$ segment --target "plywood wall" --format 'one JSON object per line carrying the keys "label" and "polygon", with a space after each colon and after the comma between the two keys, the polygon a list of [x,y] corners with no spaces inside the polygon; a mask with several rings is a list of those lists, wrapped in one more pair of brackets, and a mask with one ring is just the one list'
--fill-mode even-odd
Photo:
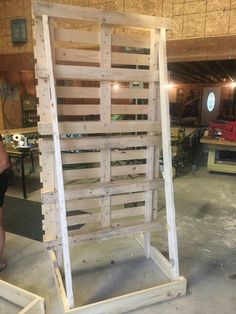
{"label": "plywood wall", "polygon": [[[173,30],[168,35],[168,39],[175,39],[201,37],[216,36],[236,34],[236,0],[135,0],[47,0],[50,2],[54,2],[106,9],[107,10],[113,10],[137,13],[160,16],[171,17],[173,20]],[[19,53],[32,52],[31,11],[31,0],[0,0],[0,54],[4,53],[8,54],[15,53]],[[11,44],[10,20],[17,17],[22,17],[27,19],[28,27],[28,44],[16,45]]]}

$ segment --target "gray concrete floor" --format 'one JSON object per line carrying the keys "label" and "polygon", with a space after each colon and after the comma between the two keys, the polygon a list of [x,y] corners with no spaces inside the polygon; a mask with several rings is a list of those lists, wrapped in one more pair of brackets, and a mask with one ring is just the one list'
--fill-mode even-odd
{"label": "gray concrete floor", "polygon": [[[151,313],[208,314],[236,313],[236,279],[231,279],[236,272],[236,194],[235,190],[236,176],[216,173],[209,174],[204,166],[194,173],[189,173],[174,180],[175,191],[180,267],[180,273],[188,279],[187,295],[169,302],[165,302],[131,312],[137,314]],[[144,260],[141,249],[133,239],[130,237],[125,239],[99,243],[98,245],[84,246],[73,248],[71,253],[74,257],[72,265],[74,280],[74,287],[77,305],[102,299],[152,286],[166,281],[165,277],[157,271],[151,261]],[[11,234],[7,234],[5,254],[8,264],[7,269],[0,274],[0,278],[46,298],[47,314],[59,314],[60,312],[48,257],[41,243]],[[164,253],[167,249],[167,241],[164,229],[162,232],[153,236],[153,241]],[[159,215],[161,223],[165,223],[165,212],[163,206],[163,197],[161,193],[160,198]],[[22,196],[18,187],[11,186],[8,193],[13,196]],[[32,200],[39,200],[39,190],[30,192],[28,198]],[[0,313],[16,313],[5,306],[0,301]]]}

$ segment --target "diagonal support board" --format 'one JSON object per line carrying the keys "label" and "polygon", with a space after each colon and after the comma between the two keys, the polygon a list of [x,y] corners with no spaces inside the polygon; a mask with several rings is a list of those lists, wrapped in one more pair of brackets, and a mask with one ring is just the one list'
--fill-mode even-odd
{"label": "diagonal support board", "polygon": [[60,223],[62,239],[62,244],[63,260],[65,279],[67,296],[69,307],[74,307],[74,302],[72,286],[71,264],[70,263],[69,248],[67,228],[66,217],[65,201],[64,190],[64,185],[62,171],[62,165],[60,149],[60,138],[58,125],[57,110],[57,99],[55,89],[55,84],[53,70],[51,50],[50,37],[49,25],[48,16],[43,15],[43,28],[44,34],[45,48],[46,62],[48,71],[50,88],[51,94],[51,113],[52,121],[53,137],[55,157],[56,171],[56,177],[58,197],[58,204],[60,216]]}
{"label": "diagonal support board", "polygon": [[170,116],[169,109],[168,88],[167,67],[166,44],[166,33],[165,29],[161,29],[160,32],[159,57],[160,84],[160,100],[162,123],[162,147],[163,151],[164,171],[165,193],[166,204],[167,224],[168,235],[169,253],[169,258],[171,263],[173,267],[171,269],[172,275],[172,279],[175,280],[179,277],[179,262],[178,257],[177,238],[175,218],[175,210],[174,193],[172,177],[172,160],[171,156],[170,135]]}

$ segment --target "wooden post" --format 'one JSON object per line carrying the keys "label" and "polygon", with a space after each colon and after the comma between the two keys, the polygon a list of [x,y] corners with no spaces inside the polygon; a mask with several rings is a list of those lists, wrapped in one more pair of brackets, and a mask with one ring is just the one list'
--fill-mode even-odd
{"label": "wooden post", "polygon": [[[111,121],[111,82],[108,80],[102,80],[100,83],[100,118],[101,122],[105,125],[109,125]],[[100,67],[110,71],[111,67],[111,27],[101,24],[100,45]],[[110,182],[111,172],[111,155],[110,148],[106,147],[100,150],[100,154],[101,176],[101,183],[106,183]],[[101,226],[106,227],[110,226],[111,222],[111,199],[110,194],[106,196],[101,199]]]}
{"label": "wooden post", "polygon": [[[157,111],[157,82],[158,78],[154,79],[154,73],[157,73],[158,51],[158,31],[155,29],[151,30],[150,51],[150,63],[149,67],[150,73],[149,92],[148,101],[148,121],[156,121]],[[146,178],[149,180],[153,180],[154,176],[154,172],[155,146],[151,146],[147,148],[146,171]],[[145,193],[145,221],[148,222],[152,221],[153,215],[154,192],[152,190]],[[144,249],[146,257],[149,258],[151,253],[151,232],[145,233],[144,238]],[[152,132],[148,135],[155,135]]]}

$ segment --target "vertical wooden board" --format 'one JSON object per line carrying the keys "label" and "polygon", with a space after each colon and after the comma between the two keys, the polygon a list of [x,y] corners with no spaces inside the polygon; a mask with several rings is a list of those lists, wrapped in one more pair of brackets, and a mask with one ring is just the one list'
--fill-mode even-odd
{"label": "vertical wooden board", "polygon": [[165,192],[167,223],[168,238],[169,254],[170,263],[172,264],[171,272],[172,276],[172,280],[177,280],[179,277],[179,263],[178,259],[177,236],[176,232],[175,211],[174,194],[172,178],[172,160],[171,156],[170,133],[170,116],[169,111],[168,88],[167,68],[166,45],[166,33],[165,29],[160,29],[159,54],[159,62],[160,84],[161,115],[162,121],[162,146],[163,152],[164,170]]}
{"label": "vertical wooden board", "polygon": [[[111,30],[110,26],[104,25],[102,23],[100,31],[101,31],[100,38],[100,65],[102,69],[107,70],[111,69]],[[100,114],[101,122],[105,124],[109,124],[111,120],[111,82],[106,80],[100,82]],[[101,183],[105,183],[110,182],[111,176],[111,153],[110,149],[106,147],[100,151],[101,157]],[[101,201],[101,226],[106,227],[110,226],[111,222],[111,196],[104,196]]]}
{"label": "vertical wooden board", "polygon": [[[37,71],[35,71],[38,83],[37,89],[37,96],[39,99],[38,113],[40,118],[40,121],[45,122],[50,122],[50,89],[48,79],[48,77],[43,78],[37,76]],[[41,159],[41,178],[43,185],[43,190],[54,190],[56,182],[55,181],[54,155],[52,152],[48,152],[42,151],[41,147],[41,143],[39,141],[39,147],[42,152]],[[33,32],[36,45],[34,48],[34,51],[37,62],[36,64],[37,68],[44,67],[45,65],[45,50],[44,45],[43,26],[42,17],[36,17],[35,20],[34,32]],[[55,238],[58,233],[56,220],[56,206],[52,205],[50,209],[50,214],[47,212],[44,223],[45,223],[45,236]],[[42,207],[42,213],[44,216],[44,210]],[[49,220],[46,220],[48,216]]]}
{"label": "vertical wooden board", "polygon": [[[37,93],[37,97],[38,97],[40,102],[38,108],[38,114],[40,117],[40,121],[43,122],[51,122],[50,117],[50,88],[48,82],[48,77],[39,77],[36,69],[35,74],[36,72],[36,77],[38,81],[38,85],[36,89]],[[37,68],[44,68],[45,64],[45,54],[44,41],[43,30],[42,17],[35,17],[35,28],[34,37],[36,44],[35,48],[34,49],[35,56],[37,60]]]}
{"label": "vertical wooden board", "polygon": [[[152,81],[149,84],[148,110],[148,121],[155,121],[157,113],[157,83]],[[158,44],[158,34],[157,30],[151,30],[150,51],[150,79],[152,78],[153,72],[157,70]],[[155,147],[151,146],[147,148],[146,169],[146,178],[149,180],[153,180],[154,176],[154,167]],[[153,199],[154,191],[147,191],[145,194],[145,221],[148,222],[152,221],[153,213]],[[151,250],[151,233],[146,233],[144,237],[144,248],[146,256],[150,258]],[[153,135],[153,132],[148,134]]]}

